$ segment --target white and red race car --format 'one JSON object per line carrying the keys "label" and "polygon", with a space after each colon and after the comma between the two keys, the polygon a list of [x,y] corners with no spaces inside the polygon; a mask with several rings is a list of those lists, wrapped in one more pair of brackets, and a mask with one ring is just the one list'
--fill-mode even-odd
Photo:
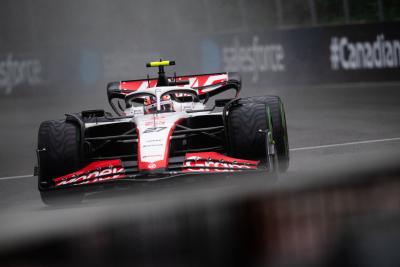
{"label": "white and red race car", "polygon": [[[40,125],[37,151],[38,161],[37,170],[39,190],[45,203],[51,192],[62,188],[118,181],[136,180],[151,181],[193,173],[207,173],[264,170],[264,171],[287,170],[289,162],[289,148],[284,108],[279,96],[268,96],[239,98],[241,83],[239,76],[231,73],[221,73],[166,77],[164,66],[175,65],[173,61],[148,62],[147,67],[159,67],[158,78],[115,82],[108,84],[107,91],[109,102],[117,116],[113,116],[103,110],[91,110],[73,114],[67,114],[65,119],[46,121]],[[210,98],[229,90],[233,90],[235,97],[230,99],[217,99],[211,107],[205,106]]]}

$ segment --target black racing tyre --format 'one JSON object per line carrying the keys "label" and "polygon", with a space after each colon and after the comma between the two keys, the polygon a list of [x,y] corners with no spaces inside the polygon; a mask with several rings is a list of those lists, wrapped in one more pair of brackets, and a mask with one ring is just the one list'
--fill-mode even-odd
{"label": "black racing tyre", "polygon": [[289,160],[290,156],[289,149],[288,135],[286,121],[286,116],[283,104],[281,100],[278,96],[260,96],[258,97],[250,97],[246,99],[249,101],[256,102],[265,103],[269,108],[272,124],[272,130],[273,138],[275,142],[276,146],[278,159],[279,163],[279,169],[282,173],[287,170],[289,166]]}
{"label": "black racing tyre", "polygon": [[81,131],[79,127],[73,123],[63,120],[53,120],[51,121],[45,121],[40,125],[38,137],[39,165],[39,187],[40,189],[42,184],[52,185],[51,179],[73,172],[83,167],[83,153],[81,145]]}
{"label": "black racing tyre", "polygon": [[[259,97],[249,97],[238,100],[238,104],[230,108],[227,122],[229,143],[233,156],[237,157],[255,159],[266,157],[266,152],[265,135],[260,130],[272,129],[272,135],[275,142],[279,164],[279,171],[286,171],[289,165],[289,150],[288,137],[284,107],[282,102],[278,96],[263,96]],[[271,126],[269,126],[269,119],[271,122]]]}

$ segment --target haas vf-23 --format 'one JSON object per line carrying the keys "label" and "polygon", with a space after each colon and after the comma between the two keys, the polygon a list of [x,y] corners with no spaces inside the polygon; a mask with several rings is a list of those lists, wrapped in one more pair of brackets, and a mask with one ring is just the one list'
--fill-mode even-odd
{"label": "haas vf-23", "polygon": [[[285,171],[289,163],[289,149],[285,115],[283,104],[278,96],[264,96],[240,98],[241,81],[238,75],[233,73],[218,73],[167,77],[164,67],[174,65],[175,61],[148,62],[147,67],[158,67],[158,77],[109,83],[107,89],[108,100],[116,116],[102,110],[89,110],[67,115],[65,119],[45,121],[40,125],[37,150],[38,161],[37,170],[39,189],[44,201],[53,191],[63,188],[111,182],[144,179],[153,180],[187,174],[252,171],[261,170],[268,172]],[[217,95],[231,90],[233,98],[217,99],[208,106],[209,100]]]}

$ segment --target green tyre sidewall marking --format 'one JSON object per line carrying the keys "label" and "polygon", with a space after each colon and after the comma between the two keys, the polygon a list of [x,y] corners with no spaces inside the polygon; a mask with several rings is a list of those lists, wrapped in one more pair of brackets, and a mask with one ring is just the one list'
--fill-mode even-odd
{"label": "green tyre sidewall marking", "polygon": [[266,109],[268,122],[268,127],[269,133],[272,138],[270,139],[273,145],[274,144],[275,144],[273,132],[272,121],[272,119],[270,111],[270,107],[266,105]]}
{"label": "green tyre sidewall marking", "polygon": [[280,102],[280,106],[281,120],[281,124],[282,128],[284,131],[285,135],[284,139],[285,143],[285,148],[287,155],[288,153],[288,137],[287,133],[286,118],[283,104],[284,103]]}

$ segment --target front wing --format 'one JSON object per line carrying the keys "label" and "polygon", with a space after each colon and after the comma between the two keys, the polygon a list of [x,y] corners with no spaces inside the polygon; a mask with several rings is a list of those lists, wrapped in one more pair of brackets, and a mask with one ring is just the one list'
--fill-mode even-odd
{"label": "front wing", "polygon": [[248,171],[253,171],[261,169],[266,169],[259,161],[247,160],[232,158],[216,152],[202,152],[198,153],[189,153],[182,157],[174,157],[169,159],[168,169],[158,169],[150,171],[142,171],[139,169],[136,161],[123,161],[119,159],[97,161],[89,164],[80,170],[60,177],[54,178],[52,187],[57,188],[103,183],[119,181],[154,181],[162,179],[171,178],[179,175],[205,173],[226,173]]}

